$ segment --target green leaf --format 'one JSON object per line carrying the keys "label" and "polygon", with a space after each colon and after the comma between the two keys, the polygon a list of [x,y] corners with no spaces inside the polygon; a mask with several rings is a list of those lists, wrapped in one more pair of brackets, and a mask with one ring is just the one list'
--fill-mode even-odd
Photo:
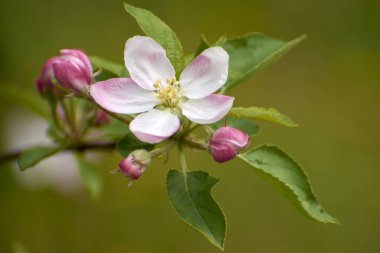
{"label": "green leaf", "polygon": [[260,120],[264,120],[279,124],[290,127],[297,127],[298,125],[294,122],[287,116],[281,113],[276,109],[274,108],[252,107],[234,107],[229,111],[228,116],[235,118],[256,119]]}
{"label": "green leaf", "polygon": [[101,128],[104,134],[104,137],[109,138],[113,140],[118,140],[122,138],[127,135],[130,131],[128,125],[116,119],[112,118],[110,123],[103,126]]}
{"label": "green leaf", "polygon": [[223,92],[231,88],[241,81],[248,77],[251,73],[252,75],[262,68],[274,62],[280,58],[306,38],[305,34],[298,38],[288,42],[268,37],[260,33],[251,33],[244,36],[227,40],[223,46],[230,56],[229,65],[229,73],[227,82],[222,89]]}
{"label": "green leaf", "polygon": [[225,217],[221,209],[212,197],[210,193],[211,188],[218,182],[218,179],[209,176],[208,173],[200,171],[190,172],[181,172],[174,170],[170,170],[168,174],[166,183],[169,200],[179,216],[189,225],[201,233],[215,246],[223,250],[226,227]]}
{"label": "green leaf", "polygon": [[127,70],[124,65],[112,62],[103,58],[96,56],[90,56],[90,59],[95,69],[100,69],[101,73],[96,77],[96,81],[100,81],[108,79],[114,77],[129,77],[129,74]]}
{"label": "green leaf", "polygon": [[291,157],[277,147],[265,145],[251,150],[239,155],[240,158],[254,168],[258,173],[261,176],[269,182],[282,193],[300,210],[309,217],[314,220],[324,223],[332,223],[339,224],[338,220],[328,214],[318,201],[312,190],[309,180],[307,176],[298,163],[294,161]]}
{"label": "green leaf", "polygon": [[49,110],[46,102],[42,98],[35,95],[34,93],[27,89],[13,85],[1,83],[0,100],[4,103],[8,104],[9,103],[22,106],[27,109],[31,111],[44,118],[49,118]]}
{"label": "green leaf", "polygon": [[128,133],[117,145],[117,148],[120,154],[125,157],[129,155],[128,154],[138,149],[144,149],[149,151],[153,149],[154,145],[147,143],[142,142],[135,137],[132,133]]}
{"label": "green leaf", "polygon": [[186,56],[185,59],[186,64],[188,64],[197,56],[203,52],[203,51],[212,46],[218,46],[222,47],[226,41],[226,36],[224,35],[217,40],[213,45],[209,43],[206,37],[202,33],[198,47],[195,53],[191,54]]}
{"label": "green leaf", "polygon": [[18,162],[18,166],[21,171],[23,171],[35,165],[42,160],[51,156],[55,154],[64,149],[64,147],[35,147],[23,151],[20,155],[17,162]]}
{"label": "green leaf", "polygon": [[222,36],[215,42],[213,46],[218,46],[223,47],[227,40],[227,37],[224,35]]}
{"label": "green leaf", "polygon": [[206,49],[210,47],[210,44],[204,34],[202,34],[200,38],[200,41],[197,49],[195,53],[195,54],[191,55],[193,56],[192,58],[196,57],[197,56],[201,53]]}
{"label": "green leaf", "polygon": [[84,158],[82,154],[77,153],[75,156],[77,161],[77,163],[82,180],[86,188],[90,193],[93,199],[98,199],[101,193],[102,184],[101,183],[101,178],[97,170],[97,168],[90,163]]}
{"label": "green leaf", "polygon": [[184,58],[181,44],[176,34],[172,31],[168,25],[161,20],[151,12],[147,10],[129,5],[125,3],[124,5],[127,12],[134,17],[142,30],[146,35],[152,38],[158,42],[166,51],[167,56],[171,62],[175,69],[177,74],[180,74],[184,67]]}
{"label": "green leaf", "polygon": [[260,129],[259,125],[255,123],[250,120],[244,119],[229,118],[226,120],[226,124],[225,125],[225,120],[223,119],[209,126],[216,131],[217,129],[226,125],[229,126],[239,129],[245,132],[250,136],[252,136],[259,133]]}

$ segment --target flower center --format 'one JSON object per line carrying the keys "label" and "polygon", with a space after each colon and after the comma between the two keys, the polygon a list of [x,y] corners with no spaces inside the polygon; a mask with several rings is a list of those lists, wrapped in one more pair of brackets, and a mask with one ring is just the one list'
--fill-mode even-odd
{"label": "flower center", "polygon": [[155,90],[155,94],[154,95],[161,100],[163,105],[166,107],[174,108],[177,106],[181,99],[180,88],[179,82],[177,81],[175,77],[171,78],[166,79],[166,85],[163,85],[161,79],[158,79],[154,85]]}

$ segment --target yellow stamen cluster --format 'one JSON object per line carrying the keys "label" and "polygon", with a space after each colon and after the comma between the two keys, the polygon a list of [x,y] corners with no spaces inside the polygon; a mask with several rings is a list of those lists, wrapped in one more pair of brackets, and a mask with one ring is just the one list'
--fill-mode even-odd
{"label": "yellow stamen cluster", "polygon": [[181,98],[180,91],[179,82],[177,81],[175,77],[171,78],[166,79],[166,85],[163,85],[161,79],[158,79],[154,85],[155,90],[155,94],[154,95],[161,100],[163,105],[167,107],[173,108],[177,106],[180,101],[180,96]]}

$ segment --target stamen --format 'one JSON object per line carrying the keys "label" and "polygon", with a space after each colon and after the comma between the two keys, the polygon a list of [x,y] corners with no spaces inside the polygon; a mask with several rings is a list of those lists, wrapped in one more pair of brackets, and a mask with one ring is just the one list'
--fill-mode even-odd
{"label": "stamen", "polygon": [[155,96],[161,100],[163,105],[167,107],[173,108],[177,106],[180,101],[180,92],[179,94],[180,85],[178,81],[177,81],[175,77],[171,78],[167,78],[166,81],[166,85],[167,86],[163,87],[161,79],[158,79],[153,86],[156,90],[155,91]]}

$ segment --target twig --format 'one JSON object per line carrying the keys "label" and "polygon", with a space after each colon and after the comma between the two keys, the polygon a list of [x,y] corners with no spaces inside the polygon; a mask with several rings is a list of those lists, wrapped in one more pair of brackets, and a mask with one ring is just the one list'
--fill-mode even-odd
{"label": "twig", "polygon": [[[88,150],[95,150],[104,149],[111,150],[115,148],[116,146],[116,142],[90,142],[86,143],[80,143],[76,145],[71,145],[64,149],[64,150],[69,151],[77,151],[82,152]],[[1,164],[17,159],[21,154],[23,150],[16,150],[4,154],[0,154],[0,164]]]}

